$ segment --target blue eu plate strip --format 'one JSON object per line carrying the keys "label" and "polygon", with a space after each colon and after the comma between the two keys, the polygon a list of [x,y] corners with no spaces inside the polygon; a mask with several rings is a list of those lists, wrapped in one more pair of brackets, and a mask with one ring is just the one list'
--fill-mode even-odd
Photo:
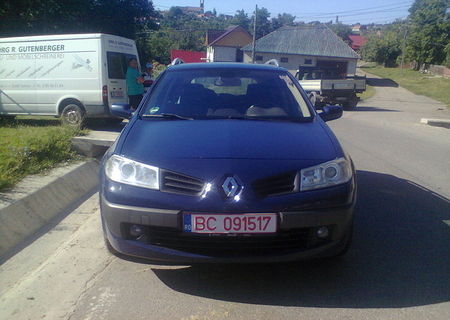
{"label": "blue eu plate strip", "polygon": [[191,232],[192,230],[192,223],[191,214],[184,214],[183,217],[183,228],[184,232]]}

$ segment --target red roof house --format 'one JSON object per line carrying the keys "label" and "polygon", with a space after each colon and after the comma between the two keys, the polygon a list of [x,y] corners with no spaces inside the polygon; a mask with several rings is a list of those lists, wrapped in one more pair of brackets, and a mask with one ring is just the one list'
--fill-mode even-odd
{"label": "red roof house", "polygon": [[171,61],[172,61],[176,58],[180,58],[186,63],[191,63],[206,62],[206,52],[187,51],[185,50],[171,50],[170,55],[171,53]]}
{"label": "red roof house", "polygon": [[350,45],[353,50],[358,51],[367,41],[368,40],[364,37],[360,35],[349,35],[349,39],[350,39],[351,43]]}

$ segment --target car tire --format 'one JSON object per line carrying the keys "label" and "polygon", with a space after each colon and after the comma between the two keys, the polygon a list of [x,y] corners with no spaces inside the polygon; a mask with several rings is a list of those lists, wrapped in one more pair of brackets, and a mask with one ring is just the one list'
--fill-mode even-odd
{"label": "car tire", "polygon": [[347,111],[351,111],[356,109],[357,104],[359,100],[357,96],[355,95],[348,97],[348,100],[343,103],[343,109]]}
{"label": "car tire", "polygon": [[80,127],[84,124],[85,118],[85,112],[83,108],[79,103],[72,102],[65,104],[62,109],[61,116],[61,120],[63,124],[75,127]]}

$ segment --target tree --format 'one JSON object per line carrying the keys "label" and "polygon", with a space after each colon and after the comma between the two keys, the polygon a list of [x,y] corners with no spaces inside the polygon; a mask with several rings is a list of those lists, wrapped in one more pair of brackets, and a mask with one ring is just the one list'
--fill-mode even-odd
{"label": "tree", "polygon": [[351,35],[352,31],[351,27],[342,23],[338,23],[334,24],[330,24],[329,27],[332,31],[336,33],[340,38],[344,40],[344,41],[349,40],[349,35]]}
{"label": "tree", "polygon": [[178,7],[171,7],[167,13],[167,16],[169,19],[178,18],[178,17],[183,15],[183,11]]}
{"label": "tree", "polygon": [[249,19],[247,12],[246,14],[244,10],[238,10],[231,21],[231,24],[236,25],[238,25],[249,31],[250,31],[252,21]]}
{"label": "tree", "polygon": [[284,14],[278,14],[278,16],[276,18],[272,18],[271,22],[272,26],[272,30],[275,30],[283,26],[292,26],[295,24],[294,21],[296,17],[292,15],[287,13],[282,13]]}
{"label": "tree", "polygon": [[3,0],[0,12],[0,36],[15,36],[41,34],[102,32],[134,39],[136,33],[145,27],[154,29],[156,25],[152,19],[155,15],[152,3],[146,0],[30,0]]}
{"label": "tree", "polygon": [[440,64],[446,61],[446,47],[449,43],[450,25],[450,20],[446,19],[447,0],[416,0],[408,11],[410,12],[409,19],[410,23],[407,41],[407,58],[411,61],[415,61],[417,70],[423,63],[432,64]]}
{"label": "tree", "polygon": [[[256,13],[257,20],[256,29],[256,38],[258,39],[272,31],[271,24],[269,20],[270,16],[270,14],[266,8],[262,7],[262,8],[258,9]],[[254,15],[251,20],[254,21]]]}
{"label": "tree", "polygon": [[385,29],[381,34],[373,33],[369,35],[368,40],[361,50],[361,54],[364,60],[368,61],[372,61],[385,65],[383,66],[391,67],[396,65],[397,60],[401,53],[402,35],[400,31],[402,27],[401,25],[392,25]]}

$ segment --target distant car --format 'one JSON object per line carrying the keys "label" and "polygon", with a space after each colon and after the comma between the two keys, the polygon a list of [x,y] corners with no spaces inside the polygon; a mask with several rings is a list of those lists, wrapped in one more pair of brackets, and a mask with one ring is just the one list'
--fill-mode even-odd
{"label": "distant car", "polygon": [[[340,106],[326,106],[320,115],[315,111],[298,82],[287,70],[274,66],[231,63],[204,63],[172,65],[156,80],[116,142],[105,155],[102,162],[100,195],[102,223],[107,246],[114,252],[169,263],[228,262],[278,262],[341,255],[348,249],[352,237],[353,213],[356,194],[355,170],[351,159],[344,151],[325,121],[336,119],[343,114]],[[131,117],[129,107],[125,105],[113,105],[112,111],[116,116]]]}

